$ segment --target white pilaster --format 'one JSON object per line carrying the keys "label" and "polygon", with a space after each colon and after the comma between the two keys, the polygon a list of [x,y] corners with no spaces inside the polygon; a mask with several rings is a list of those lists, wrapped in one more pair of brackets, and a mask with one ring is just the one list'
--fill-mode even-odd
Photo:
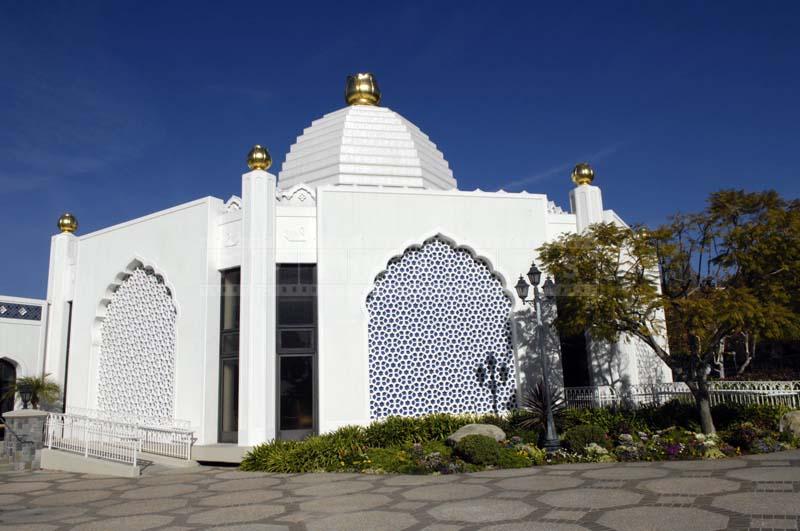
{"label": "white pilaster", "polygon": [[570,201],[572,213],[576,215],[577,228],[578,232],[583,232],[590,224],[603,222],[603,204],[601,191],[599,187],[588,184],[582,184],[570,191]]}
{"label": "white pilaster", "polygon": [[242,176],[242,209],[243,213],[241,283],[240,303],[239,430],[238,439],[239,445],[255,445],[275,438],[276,427],[276,362],[275,317],[276,311],[275,288],[275,199],[276,177],[262,170],[254,170]]}
{"label": "white pilaster", "polygon": [[68,342],[69,334],[69,303],[73,300],[75,273],[75,268],[77,257],[77,237],[71,233],[63,232],[51,238],[51,245],[47,295],[47,334],[45,352],[44,372],[51,374],[51,379],[58,383],[63,390],[66,379]]}

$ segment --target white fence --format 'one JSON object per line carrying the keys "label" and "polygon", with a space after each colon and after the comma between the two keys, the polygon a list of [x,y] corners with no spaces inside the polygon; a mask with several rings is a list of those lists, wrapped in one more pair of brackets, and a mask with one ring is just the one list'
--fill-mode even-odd
{"label": "white fence", "polygon": [[185,430],[189,430],[191,423],[187,420],[177,419],[170,417],[162,417],[135,415],[118,412],[113,412],[84,408],[78,408],[69,406],[66,412],[67,414],[129,424],[158,428],[176,428]]}
{"label": "white fence", "polygon": [[96,458],[129,464],[136,466],[139,452],[139,444],[135,426],[84,417],[55,413],[49,413],[45,432],[46,436],[45,444],[49,449],[53,448]]}
{"label": "white fence", "polygon": [[[634,407],[648,405],[658,405],[674,400],[693,402],[693,397],[688,387],[682,382],[629,386],[618,389],[612,386],[570,387],[564,389],[564,397],[567,408],[591,408],[613,406]],[[745,405],[756,404],[785,405],[800,409],[800,381],[709,381],[711,406],[723,403],[732,403]]]}
{"label": "white fence", "polygon": [[138,426],[139,440],[141,445],[140,450],[147,453],[171,457],[186,460],[190,460],[191,456],[191,447],[194,439],[192,430],[173,428],[159,428],[142,426]]}
{"label": "white fence", "polygon": [[92,457],[131,464],[135,466],[142,452],[187,460],[191,459],[191,448],[193,441],[193,431],[184,429],[144,426],[136,424],[74,414],[49,413],[46,430],[46,445],[51,448],[82,454],[87,457]]}

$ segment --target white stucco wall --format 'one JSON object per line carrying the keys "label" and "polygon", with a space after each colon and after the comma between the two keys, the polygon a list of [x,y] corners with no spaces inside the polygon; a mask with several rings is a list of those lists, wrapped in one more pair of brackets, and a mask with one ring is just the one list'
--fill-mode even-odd
{"label": "white stucco wall", "polygon": [[189,420],[200,442],[216,442],[219,332],[219,274],[214,264],[220,245],[217,218],[223,210],[223,202],[213,198],[204,198],[125,223],[79,237],[76,262],[68,380],[67,407],[101,409],[97,403],[97,374],[99,354],[100,326],[98,315],[100,301],[109,295],[115,279],[136,259],[161,274],[172,293],[177,309],[177,338],[175,358],[175,418]]}
{"label": "white stucco wall", "polygon": [[26,320],[0,317],[0,359],[6,359],[16,366],[17,377],[26,376],[37,376],[42,373],[44,361],[44,348],[47,313],[46,308],[46,302],[42,300],[15,297],[0,295],[0,306],[4,303],[38,306],[42,308],[42,316],[40,320]]}
{"label": "white stucco wall", "polygon": [[[319,405],[320,431],[328,431],[342,425],[369,422],[367,322],[368,318],[365,302],[376,276],[385,269],[390,259],[401,254],[411,245],[419,245],[432,236],[440,234],[486,259],[505,282],[505,287],[515,302],[517,310],[522,309],[513,288],[518,276],[527,272],[536,249],[546,240],[548,232],[547,198],[543,195],[472,192],[355,188],[338,187],[317,189],[319,333]],[[569,229],[563,227],[551,229],[558,232]],[[557,221],[569,223],[566,217]]]}

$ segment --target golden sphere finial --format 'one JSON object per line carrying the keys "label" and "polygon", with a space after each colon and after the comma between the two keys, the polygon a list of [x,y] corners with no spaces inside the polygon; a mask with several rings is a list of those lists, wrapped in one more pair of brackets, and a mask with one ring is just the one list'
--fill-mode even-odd
{"label": "golden sphere finial", "polygon": [[260,145],[257,144],[252,147],[247,156],[247,165],[252,170],[266,170],[272,165],[272,160],[268,150]]}
{"label": "golden sphere finial", "polygon": [[573,170],[571,176],[573,182],[577,185],[591,184],[594,179],[594,171],[589,164],[585,162],[581,162],[576,165]]}
{"label": "golden sphere finial", "polygon": [[381,93],[375,78],[372,73],[355,73],[357,74],[348,75],[346,83],[345,100],[348,105],[372,105],[377,106],[381,98]]}
{"label": "golden sphere finial", "polygon": [[57,222],[57,227],[61,233],[75,233],[78,228],[78,220],[72,213],[66,212],[60,216]]}

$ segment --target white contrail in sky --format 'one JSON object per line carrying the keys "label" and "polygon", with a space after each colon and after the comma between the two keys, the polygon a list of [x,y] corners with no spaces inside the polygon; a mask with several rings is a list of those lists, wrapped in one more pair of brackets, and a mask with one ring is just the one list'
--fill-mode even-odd
{"label": "white contrail in sky", "polygon": [[[558,165],[532,175],[506,182],[500,187],[504,189],[511,189],[543,180],[557,174],[562,174],[572,168],[579,160],[573,160],[573,161]],[[610,145],[581,159],[590,163],[594,161],[601,160],[610,156],[617,152],[618,150],[628,142],[621,141]]]}

